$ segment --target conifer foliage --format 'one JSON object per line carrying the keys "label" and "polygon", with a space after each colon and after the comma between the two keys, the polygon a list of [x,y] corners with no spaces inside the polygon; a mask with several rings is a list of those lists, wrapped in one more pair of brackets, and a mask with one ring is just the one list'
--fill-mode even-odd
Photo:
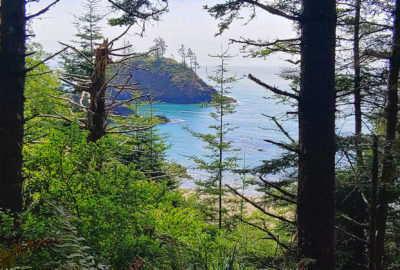
{"label": "conifer foliage", "polygon": [[91,59],[94,63],[95,55],[96,43],[101,43],[103,36],[99,25],[103,17],[99,12],[99,0],[86,0],[82,6],[86,13],[75,16],[75,20],[74,24],[77,32],[74,36],[78,39],[71,41],[75,44],[75,47],[83,54],[78,54],[72,51],[67,51],[62,54],[62,60],[61,65],[66,74],[74,74],[86,76],[91,76],[93,72],[93,66],[85,58]]}
{"label": "conifer foliage", "polygon": [[210,125],[209,128],[214,133],[201,133],[187,128],[193,136],[198,138],[205,143],[205,148],[210,152],[203,158],[196,156],[191,157],[197,165],[198,169],[206,171],[208,179],[204,181],[197,181],[198,190],[200,194],[206,196],[205,200],[208,207],[206,210],[212,218],[215,212],[214,205],[218,204],[218,226],[221,230],[223,221],[223,210],[224,181],[228,172],[234,170],[237,166],[237,157],[232,153],[239,150],[233,147],[232,143],[229,139],[228,134],[236,128],[226,121],[226,116],[235,112],[235,105],[227,95],[229,94],[230,85],[235,82],[238,78],[227,75],[227,71],[228,60],[233,57],[228,54],[228,49],[216,55],[209,55],[221,61],[214,74],[207,77],[216,84],[217,92],[213,98],[212,105],[215,110],[208,115],[215,121],[215,125]]}

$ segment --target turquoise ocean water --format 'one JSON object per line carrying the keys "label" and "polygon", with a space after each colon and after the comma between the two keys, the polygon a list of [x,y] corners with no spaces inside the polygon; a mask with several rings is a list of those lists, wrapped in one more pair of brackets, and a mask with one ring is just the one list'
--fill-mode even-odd
{"label": "turquoise ocean water", "polygon": [[[268,139],[280,142],[288,142],[288,140],[276,127],[273,122],[262,114],[279,117],[286,114],[287,111],[294,111],[297,110],[281,103],[277,104],[276,100],[270,99],[271,94],[261,87],[256,85],[248,79],[244,78],[232,86],[231,92],[230,96],[234,98],[238,101],[235,113],[226,117],[225,121],[230,123],[236,129],[228,135],[227,139],[233,142],[234,147],[241,149],[237,154],[242,160],[238,162],[242,167],[244,155],[247,168],[251,168],[262,164],[262,160],[265,160],[277,157],[281,149],[263,140]],[[167,158],[187,167],[190,174],[199,179],[203,179],[207,177],[203,172],[196,170],[194,162],[186,156],[191,156],[193,155],[202,156],[206,153],[203,147],[205,145],[182,127],[186,126],[195,131],[206,133],[212,132],[207,126],[217,123],[208,115],[214,109],[211,107],[206,107],[196,104],[171,104],[159,103],[152,106],[156,114],[162,114],[167,116],[171,121],[171,123],[161,124],[157,127],[160,133],[167,136],[167,143],[171,144],[171,148],[167,152]],[[258,70],[258,75],[263,78],[284,89],[286,85],[284,81],[280,80],[269,71],[265,71],[268,75],[261,76],[262,71]],[[296,121],[290,120],[281,123],[292,137],[296,139],[298,134]],[[352,121],[336,123],[341,130],[352,130]],[[194,185],[189,181],[184,181],[183,186],[190,187]],[[235,178],[232,174],[229,178]]]}

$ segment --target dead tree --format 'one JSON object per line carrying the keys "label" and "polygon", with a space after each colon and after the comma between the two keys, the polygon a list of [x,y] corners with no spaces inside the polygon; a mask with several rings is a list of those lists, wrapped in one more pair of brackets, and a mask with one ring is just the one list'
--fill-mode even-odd
{"label": "dead tree", "polygon": [[[90,59],[85,59],[93,65],[93,73],[91,77],[73,74],[67,74],[67,77],[72,79],[61,78],[60,79],[74,87],[81,89],[81,94],[79,101],[75,101],[74,97],[69,98],[65,97],[54,97],[66,101],[70,104],[83,110],[86,115],[86,118],[77,118],[70,109],[70,117],[57,115],[58,118],[71,122],[77,120],[79,125],[84,129],[88,130],[89,134],[87,138],[87,142],[95,142],[104,136],[109,133],[126,133],[149,129],[155,125],[133,125],[129,124],[115,125],[108,127],[109,123],[108,118],[114,116],[114,109],[134,101],[142,99],[148,99],[152,96],[140,94],[140,89],[137,83],[131,83],[132,74],[124,69],[126,66],[126,61],[134,57],[143,56],[143,54],[119,54],[116,52],[127,48],[126,47],[115,49],[112,48],[115,42],[128,32],[129,26],[124,33],[111,41],[105,40],[95,49],[95,59],[93,64]],[[123,91],[129,91],[131,94],[131,98],[124,100],[117,100]],[[69,45],[61,43],[65,46],[73,50],[77,53],[83,55],[79,50]],[[107,73],[111,67],[114,71],[113,75],[107,78]],[[123,58],[115,62],[110,58],[113,56]],[[47,118],[52,116],[43,116]]]}
{"label": "dead tree", "polygon": [[94,142],[103,137],[106,133],[106,118],[107,114],[105,100],[105,92],[107,88],[106,84],[106,72],[109,54],[110,54],[110,50],[108,46],[108,42],[106,39],[96,50],[96,54],[95,58],[94,69],[89,89],[90,99],[90,106],[87,113],[87,121],[86,126],[90,132],[87,139],[88,141],[92,141]]}

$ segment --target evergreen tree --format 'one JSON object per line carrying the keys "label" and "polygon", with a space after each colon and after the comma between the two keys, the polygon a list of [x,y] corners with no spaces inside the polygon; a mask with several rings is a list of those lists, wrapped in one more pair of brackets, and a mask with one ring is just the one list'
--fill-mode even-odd
{"label": "evergreen tree", "polygon": [[180,48],[178,49],[178,53],[181,57],[182,60],[181,61],[182,64],[186,65],[186,57],[187,55],[185,46],[182,44]]}
{"label": "evergreen tree", "polygon": [[76,21],[74,24],[77,32],[74,36],[78,39],[72,42],[78,46],[76,47],[83,55],[79,54],[74,51],[68,51],[62,54],[62,62],[61,64],[67,78],[71,78],[67,74],[73,74],[87,76],[91,76],[93,73],[93,65],[86,60],[89,59],[94,63],[95,53],[95,42],[99,43],[103,38],[99,24],[103,17],[98,12],[98,7],[101,0],[84,0],[86,1],[83,5],[85,12],[83,15],[75,16]]}
{"label": "evergreen tree", "polygon": [[206,143],[205,149],[211,151],[204,158],[193,156],[191,157],[197,165],[198,169],[206,171],[208,175],[208,179],[204,181],[197,181],[197,185],[200,195],[205,195],[204,201],[206,206],[208,214],[212,217],[214,212],[213,207],[218,199],[218,228],[222,229],[222,214],[223,210],[222,199],[224,193],[223,182],[224,176],[226,172],[231,171],[237,167],[237,158],[233,153],[239,150],[232,147],[232,142],[227,139],[227,134],[237,128],[231,126],[230,123],[225,122],[225,116],[234,113],[235,106],[227,96],[230,88],[229,84],[233,83],[237,80],[236,77],[230,77],[226,75],[227,71],[227,62],[231,57],[226,50],[220,54],[210,56],[219,58],[221,62],[214,74],[207,77],[215,83],[218,90],[213,99],[212,104],[216,111],[209,114],[217,124],[208,126],[214,133],[201,133],[185,128],[194,136]]}
{"label": "evergreen tree", "polygon": [[145,29],[145,24],[150,21],[159,21],[161,15],[165,14],[168,10],[168,1],[166,0],[157,1],[145,0],[108,0],[113,10],[120,11],[124,13],[119,17],[110,19],[109,22],[110,25],[126,25],[141,24],[142,30],[143,32]]}
{"label": "evergreen tree", "polygon": [[166,43],[164,39],[160,37],[154,39],[154,46],[153,46],[149,49],[154,51],[153,54],[155,56],[158,58],[162,58],[165,56],[167,47]]}
{"label": "evergreen tree", "polygon": [[20,0],[16,1],[12,0],[5,1],[3,0],[0,6],[1,24],[0,32],[1,36],[0,49],[1,47],[0,66],[0,110],[1,114],[0,123],[0,146],[1,150],[0,159],[0,207],[11,210],[15,213],[20,212],[23,206],[22,187],[23,187],[22,164],[23,126],[24,128],[24,103],[25,71],[25,41],[26,37],[25,32],[26,27],[25,0]]}
{"label": "evergreen tree", "polygon": [[193,65],[194,53],[190,48],[188,48],[187,53],[187,55],[186,55],[189,60],[189,66],[192,70],[193,69]]}

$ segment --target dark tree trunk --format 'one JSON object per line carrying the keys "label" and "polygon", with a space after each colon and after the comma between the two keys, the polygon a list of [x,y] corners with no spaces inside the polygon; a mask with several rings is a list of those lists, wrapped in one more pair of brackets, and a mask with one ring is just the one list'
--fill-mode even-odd
{"label": "dark tree trunk", "polygon": [[336,192],[337,210],[352,219],[352,221],[344,218],[340,218],[339,230],[336,236],[337,238],[338,261],[340,261],[340,263],[336,265],[341,265],[340,270],[366,270],[367,261],[366,246],[365,242],[361,240],[365,238],[365,227],[360,225],[368,223],[368,210],[363,199],[361,192],[354,190],[354,186],[349,186],[342,188],[336,188]]}
{"label": "dark tree trunk", "polygon": [[391,194],[387,187],[395,182],[396,174],[396,167],[394,163],[393,148],[396,135],[396,130],[398,118],[397,116],[398,110],[398,94],[397,90],[400,66],[400,0],[396,0],[396,6],[394,14],[394,25],[392,47],[392,54],[389,61],[390,66],[387,90],[387,99],[388,103],[386,109],[386,126],[385,141],[382,165],[382,170],[379,190],[378,193],[377,223],[376,246],[376,269],[380,270],[384,269],[384,258],[385,254],[384,249],[385,241],[386,225]]}
{"label": "dark tree trunk", "polygon": [[96,49],[96,57],[95,59],[94,70],[91,81],[91,85],[89,90],[90,96],[90,105],[88,114],[87,118],[87,122],[89,133],[87,140],[89,142],[94,142],[105,136],[106,132],[106,122],[107,114],[105,102],[105,92],[107,88],[106,83],[106,72],[108,61],[110,51],[109,50],[107,40]]}
{"label": "dark tree trunk", "polygon": [[299,136],[300,144],[297,218],[298,222],[298,254],[300,259],[307,258],[314,260],[307,269],[317,270],[333,270],[335,262],[334,258],[335,240],[334,220],[335,208],[334,200],[335,180],[335,71],[335,45],[336,9],[334,0],[303,0],[303,9],[301,19],[302,34],[301,39],[301,84],[299,100]]}
{"label": "dark tree trunk", "polygon": [[369,220],[368,253],[368,270],[376,270],[376,218],[377,198],[378,184],[379,176],[379,172],[378,141],[378,137],[374,136],[373,155],[373,160],[371,178],[371,203],[369,213]]}
{"label": "dark tree trunk", "polygon": [[0,74],[0,181],[0,207],[10,209],[15,213],[21,212],[23,205],[22,188],[23,184],[22,165],[23,129],[24,121],[24,94],[25,72],[25,0],[2,0],[0,8],[1,20],[0,33],[1,37]]}
{"label": "dark tree trunk", "polygon": [[[360,136],[362,131],[361,91],[361,81],[360,48],[360,30],[361,8],[361,0],[357,0],[355,3],[353,27],[354,25],[353,40],[353,55],[354,83],[353,87],[354,103],[355,130],[354,131],[356,138],[355,142],[356,152],[357,168],[361,168],[363,163],[362,156],[362,151],[359,145]],[[347,238],[345,248],[351,258],[343,264],[342,270],[366,270],[365,265],[367,264],[366,247],[365,243],[357,239],[349,239],[348,235],[344,235],[343,237]],[[357,191],[352,191],[353,194],[347,198],[349,202],[346,209],[342,209],[342,211],[353,219],[360,223],[367,222],[369,216],[362,214],[366,212],[365,204],[362,198],[361,193]],[[346,231],[360,239],[364,239],[365,237],[364,228],[352,222],[348,222],[346,226]]]}
{"label": "dark tree trunk", "polygon": [[[355,134],[357,138],[356,142],[358,142],[359,135],[361,135],[362,127],[362,122],[361,99],[361,77],[360,54],[360,22],[361,4],[361,0],[357,0],[355,8],[354,27],[354,36],[353,38],[354,42],[353,46],[354,76],[354,102],[355,124]],[[362,152],[357,143],[356,144],[356,151],[357,161],[361,166],[362,160]]]}
{"label": "dark tree trunk", "polygon": [[[354,72],[354,100],[355,122],[355,135],[360,135],[362,130],[362,125],[361,102],[361,78],[360,55],[360,20],[361,4],[361,0],[357,0],[355,9],[354,28],[354,38],[353,36],[354,42],[353,48]],[[359,159],[361,154],[361,153],[357,149],[357,155]]]}

